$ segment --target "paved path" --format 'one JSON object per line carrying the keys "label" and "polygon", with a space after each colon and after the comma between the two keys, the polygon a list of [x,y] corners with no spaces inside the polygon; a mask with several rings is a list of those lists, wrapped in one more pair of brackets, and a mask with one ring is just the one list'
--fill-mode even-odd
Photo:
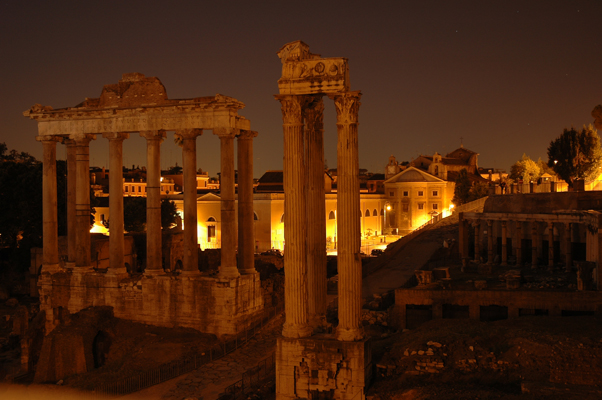
{"label": "paved path", "polygon": [[196,370],[166,382],[148,388],[130,395],[120,397],[120,399],[135,400],[152,400],[156,399],[175,400],[191,399],[214,400],[230,385],[241,379],[243,373],[257,365],[275,350],[277,337],[281,336],[283,317],[278,317],[268,325],[243,347],[218,360],[204,365]]}

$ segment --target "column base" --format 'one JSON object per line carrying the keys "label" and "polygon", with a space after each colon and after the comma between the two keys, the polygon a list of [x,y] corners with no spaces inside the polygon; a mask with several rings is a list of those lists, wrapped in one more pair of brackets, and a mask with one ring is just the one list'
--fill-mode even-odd
{"label": "column base", "polygon": [[336,329],[336,339],[340,341],[352,342],[357,341],[363,340],[365,336],[362,328],[344,329],[340,327]]}
{"label": "column base", "polygon": [[250,274],[254,274],[258,272],[253,268],[251,269],[239,269],[239,273],[242,275]]}
{"label": "column base", "polygon": [[159,269],[153,270],[155,269],[148,270],[150,269],[146,269],[143,274],[143,275],[148,276],[153,276],[162,275],[165,273],[163,269]]}
{"label": "column base", "polygon": [[74,261],[67,261],[65,264],[65,268],[69,269],[73,269],[77,266],[76,265]]}
{"label": "column base", "polygon": [[191,277],[201,276],[201,273],[198,269],[194,271],[182,270],[180,272],[180,276]]}
{"label": "column base", "polygon": [[41,272],[44,273],[46,272],[52,274],[58,272],[60,272],[62,269],[58,263],[56,264],[43,264]]}
{"label": "column base", "polygon": [[108,275],[116,276],[117,275],[128,275],[128,272],[126,268],[124,267],[120,268],[109,268],[106,273]]}
{"label": "column base", "polygon": [[282,334],[284,337],[292,339],[308,337],[312,335],[312,327],[308,325],[304,325],[285,323],[283,326]]}
{"label": "column base", "polygon": [[239,277],[240,275],[239,271],[238,271],[237,267],[224,267],[220,266],[219,269],[218,278],[223,279],[234,279]]}

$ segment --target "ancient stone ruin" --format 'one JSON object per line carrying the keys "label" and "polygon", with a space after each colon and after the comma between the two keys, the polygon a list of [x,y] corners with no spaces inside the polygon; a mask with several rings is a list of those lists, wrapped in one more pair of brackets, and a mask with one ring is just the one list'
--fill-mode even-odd
{"label": "ancient stone ruin", "polygon": [[[358,130],[358,114],[361,92],[349,90],[349,74],[346,58],[323,58],[310,52],[307,44],[297,41],[286,44],[278,53],[283,65],[282,76],[278,82],[280,94],[276,96],[282,107],[284,138],[284,154],[285,228],[286,246],[284,265],[285,271],[285,302],[286,320],[277,346],[276,399],[328,398],[335,399],[363,399],[370,372],[370,351],[361,326],[361,295],[362,277],[360,253]],[[338,312],[339,323],[335,334],[329,334],[325,319],[326,305],[326,267],[324,214],[325,200],[323,177],[324,156],[323,143],[323,95],[333,99],[336,105],[338,139],[337,156],[338,180],[337,203],[338,213],[337,228],[339,233],[338,262],[339,281]]]}
{"label": "ancient stone ruin", "polygon": [[[116,317],[155,325],[189,327],[219,336],[243,331],[248,320],[263,309],[263,299],[259,276],[254,267],[252,176],[252,141],[257,132],[250,131],[250,122],[237,113],[245,105],[232,97],[220,95],[187,99],[169,99],[159,78],[133,73],[124,75],[118,83],[105,86],[99,98],[88,98],[75,107],[55,109],[37,104],[23,114],[38,122],[38,141],[42,142],[44,150],[43,175],[43,262],[39,286],[41,309],[46,312],[46,333],[50,332],[61,320],[64,310],[74,313],[91,306],[112,306]],[[221,265],[217,276],[203,276],[198,269],[196,170],[196,138],[207,128],[221,139],[221,205],[222,237]],[[131,275],[125,265],[124,250],[122,142],[137,131],[147,141],[147,250],[146,267],[143,275]],[[178,274],[165,272],[162,263],[162,250],[160,204],[160,145],[169,130],[175,133],[175,138],[182,145],[184,190],[183,271]],[[91,262],[89,144],[98,134],[109,140],[110,176],[110,212],[109,265],[106,270],[94,269]],[[68,184],[67,207],[67,260],[59,260],[57,221],[56,143],[65,144],[67,151]],[[235,216],[234,139],[238,141],[239,196],[238,231]],[[239,266],[236,257],[237,233],[238,238]]]}

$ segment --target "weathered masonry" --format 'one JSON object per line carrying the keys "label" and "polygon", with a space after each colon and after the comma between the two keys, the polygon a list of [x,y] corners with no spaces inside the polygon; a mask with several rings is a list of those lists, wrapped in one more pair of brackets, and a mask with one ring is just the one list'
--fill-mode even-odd
{"label": "weathered masonry", "polygon": [[[23,114],[38,122],[38,141],[42,142],[44,150],[43,175],[43,259],[42,275],[39,282],[41,309],[46,310],[48,333],[56,324],[63,308],[73,313],[90,306],[112,306],[116,317],[162,326],[184,326],[219,335],[235,333],[243,329],[245,320],[263,308],[259,276],[254,267],[252,175],[252,140],[256,133],[250,130],[250,122],[237,113],[245,105],[232,97],[220,95],[179,100],[168,98],[160,79],[133,73],[124,75],[118,83],[104,86],[100,98],[89,98],[75,107],[55,110],[51,107],[37,104]],[[221,194],[222,246],[220,271],[217,277],[201,276],[198,265],[196,171],[196,138],[207,128],[221,139]],[[122,150],[123,141],[136,131],[147,140],[147,260],[144,275],[135,277],[129,275],[124,263],[124,250]],[[184,243],[183,272],[178,275],[164,273],[162,265],[160,207],[160,146],[168,131],[173,131],[182,148],[184,185]],[[99,135],[109,140],[110,175],[109,180],[110,235],[109,244],[110,259],[107,271],[92,268],[90,250],[90,204],[89,143]],[[68,185],[67,205],[68,253],[66,260],[59,260],[57,226],[56,143],[62,143],[67,147]],[[235,220],[234,143],[238,139],[239,209],[238,234]],[[237,234],[239,238],[239,266],[236,259]]]}
{"label": "weathered masonry", "polygon": [[[278,339],[276,362],[276,399],[365,399],[364,388],[369,377],[370,350],[361,325],[361,291],[362,279],[360,253],[360,216],[358,142],[358,115],[361,93],[349,90],[348,64],[346,58],[324,58],[309,52],[309,47],[300,40],[285,45],[278,53],[283,65],[282,76],[278,82],[280,94],[276,96],[282,107],[284,138],[284,191],[285,195],[284,228],[286,246],[284,263],[285,273],[285,305],[286,317],[281,338]],[[337,198],[338,261],[339,283],[338,312],[339,324],[334,335],[321,333],[325,331],[326,293],[326,244],[324,218],[325,196],[323,176],[324,157],[323,140],[323,95],[334,100],[337,112],[338,147],[337,152],[338,185]]]}

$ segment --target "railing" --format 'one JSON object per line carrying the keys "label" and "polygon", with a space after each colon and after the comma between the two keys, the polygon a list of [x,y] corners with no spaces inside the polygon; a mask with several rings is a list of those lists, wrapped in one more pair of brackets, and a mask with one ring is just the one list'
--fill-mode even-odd
{"label": "railing", "polygon": [[257,317],[251,322],[247,324],[249,327],[229,340],[216,345],[207,352],[200,354],[195,354],[191,356],[162,365],[152,370],[147,371],[135,376],[101,386],[95,389],[96,395],[122,395],[135,392],[154,385],[161,383],[197,369],[203,365],[223,357],[244,345],[262,328],[275,317],[283,312],[284,306],[279,305],[263,312],[261,316]]}
{"label": "railing", "polygon": [[482,209],[488,197],[484,197],[468,203],[464,204],[454,208],[452,213],[456,214],[460,212],[470,212],[478,209]]}
{"label": "railing", "polygon": [[243,373],[241,379],[225,389],[223,394],[217,400],[232,400],[246,398],[246,395],[259,387],[270,378],[275,377],[275,354],[273,351],[270,356],[261,361],[259,364]]}

